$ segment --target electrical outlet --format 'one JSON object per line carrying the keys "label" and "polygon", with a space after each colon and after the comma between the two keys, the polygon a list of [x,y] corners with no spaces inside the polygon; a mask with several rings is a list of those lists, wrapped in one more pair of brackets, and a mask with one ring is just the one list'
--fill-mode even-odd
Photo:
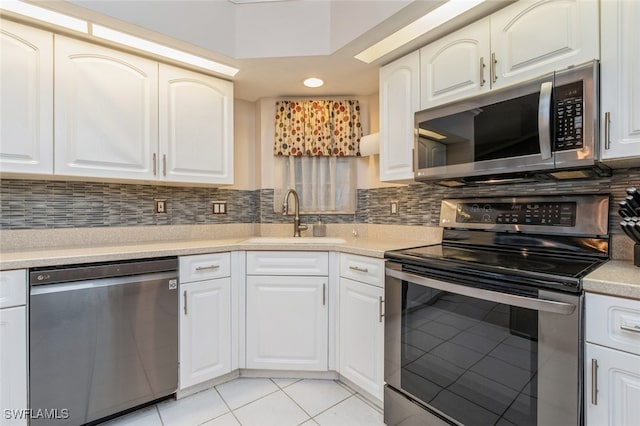
{"label": "electrical outlet", "polygon": [[225,201],[213,201],[212,204],[212,214],[216,215],[227,214],[227,202]]}
{"label": "electrical outlet", "polygon": [[167,212],[167,206],[166,199],[156,199],[154,200],[155,204],[155,213],[158,214],[166,214]]}
{"label": "electrical outlet", "polygon": [[398,216],[399,214],[398,208],[399,206],[399,202],[398,200],[394,200],[390,202],[390,215],[393,216]]}

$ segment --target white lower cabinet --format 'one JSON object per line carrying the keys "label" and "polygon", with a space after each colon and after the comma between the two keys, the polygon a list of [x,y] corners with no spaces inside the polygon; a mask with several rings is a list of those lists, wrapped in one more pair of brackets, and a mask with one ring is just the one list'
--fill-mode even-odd
{"label": "white lower cabinet", "polygon": [[27,418],[24,410],[28,407],[27,395],[27,330],[26,291],[26,271],[22,270],[4,271],[0,274],[0,410],[0,425],[5,426],[27,425]]}
{"label": "white lower cabinet", "polygon": [[[179,347],[180,371],[179,375],[180,389],[185,389],[189,387],[215,378],[230,372],[232,368],[231,303],[231,281],[230,276],[185,283],[182,276],[211,273],[215,275],[216,270],[228,270],[229,254],[210,255],[211,260],[207,261],[209,255],[180,257],[181,290],[180,309],[180,343]],[[193,271],[184,271],[188,267],[192,267]],[[193,259],[200,260],[196,263]]]}
{"label": "white lower cabinet", "polygon": [[640,301],[587,293],[585,310],[586,318],[585,395],[586,426],[628,426],[637,425],[640,418]]}
{"label": "white lower cabinet", "polygon": [[640,356],[600,346],[595,344],[587,343],[586,348],[587,371],[586,386],[586,424],[592,426],[632,426],[637,425],[640,418]]}
{"label": "white lower cabinet", "polygon": [[383,400],[384,336],[384,260],[348,254],[340,254],[340,264],[339,327],[339,374],[379,400]]}
{"label": "white lower cabinet", "polygon": [[329,309],[328,253],[324,252],[250,251],[247,255],[246,328],[246,367],[250,369],[265,369],[315,371],[328,371]]}

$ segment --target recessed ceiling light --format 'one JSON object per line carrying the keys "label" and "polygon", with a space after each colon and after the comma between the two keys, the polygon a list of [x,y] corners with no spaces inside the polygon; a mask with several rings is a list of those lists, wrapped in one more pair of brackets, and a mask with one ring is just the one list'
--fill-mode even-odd
{"label": "recessed ceiling light", "polygon": [[14,0],[2,0],[0,3],[0,9],[15,13],[42,21],[76,31],[87,33],[88,31],[88,24],[86,21],[69,16],[30,4]]}
{"label": "recessed ceiling light", "polygon": [[324,81],[318,78],[312,77],[313,78],[308,78],[303,81],[303,83],[306,87],[315,88],[320,87],[324,85]]}
{"label": "recessed ceiling light", "polygon": [[356,55],[355,58],[366,63],[370,63],[376,60],[445,23],[478,5],[486,0],[449,0],[448,2],[432,10],[422,17],[397,31]]}

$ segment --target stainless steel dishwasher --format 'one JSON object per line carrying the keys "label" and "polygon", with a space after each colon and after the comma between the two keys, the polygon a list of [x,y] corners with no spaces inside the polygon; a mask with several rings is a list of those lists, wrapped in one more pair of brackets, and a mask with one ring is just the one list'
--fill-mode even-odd
{"label": "stainless steel dishwasher", "polygon": [[102,419],[169,396],[176,392],[178,377],[178,322],[177,257],[146,260],[34,269],[30,270],[29,338],[30,342],[30,391],[31,425],[77,425],[97,423]]}

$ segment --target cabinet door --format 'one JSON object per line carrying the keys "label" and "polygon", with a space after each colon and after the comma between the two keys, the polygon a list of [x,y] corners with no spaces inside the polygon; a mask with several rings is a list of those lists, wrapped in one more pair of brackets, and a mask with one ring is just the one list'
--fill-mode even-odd
{"label": "cabinet door", "polygon": [[623,166],[638,166],[640,162],[640,78],[640,26],[640,2],[631,0],[621,1],[606,0],[602,2],[602,27],[601,90],[601,105],[603,141],[603,159],[628,159],[634,162]]}
{"label": "cabinet door", "polygon": [[522,0],[491,15],[491,46],[497,61],[494,66],[497,80],[492,83],[494,87],[501,87],[522,81],[553,71],[599,58],[599,2],[591,0]]}
{"label": "cabinet door", "polygon": [[160,134],[161,175],[163,179],[171,181],[219,184],[233,184],[233,83],[181,69],[160,64]]}
{"label": "cabinet door", "polygon": [[247,276],[247,334],[246,338],[247,368],[267,369],[302,370],[326,371],[328,367],[328,316],[327,295],[328,277],[256,276]]}
{"label": "cabinet door", "polygon": [[[585,389],[586,425],[591,426],[628,426],[637,425],[640,413],[640,356],[634,355],[593,344],[586,343],[586,384]],[[598,393],[593,393],[596,388]]]}
{"label": "cabinet door", "polygon": [[421,96],[420,109],[426,109],[434,106],[489,90],[490,32],[488,18],[479,21],[424,47],[420,50]]}
{"label": "cabinet door", "polygon": [[55,73],[56,96],[55,101],[55,174],[90,177],[154,179],[155,166],[153,159],[157,154],[158,109],[157,102],[158,96],[157,63],[146,59],[75,40],[56,36]]}
{"label": "cabinet door", "polygon": [[218,377],[231,371],[231,285],[229,277],[180,285],[182,290],[180,324],[180,388],[184,389],[196,384]]}
{"label": "cabinet door", "polygon": [[339,362],[340,374],[382,401],[383,396],[384,338],[383,307],[383,288],[361,283],[349,279],[341,278],[340,283],[340,302],[339,335],[340,347]]}
{"label": "cabinet door", "polygon": [[49,174],[53,172],[53,34],[4,20],[0,24],[0,171],[7,172]]}
{"label": "cabinet door", "polygon": [[[24,411],[18,412],[27,408],[27,377],[26,308],[22,306],[12,308],[0,309],[0,371],[2,375],[0,382],[0,422],[1,426],[16,425],[27,425],[26,417],[21,418],[20,414],[24,415]],[[8,413],[16,413],[8,418],[6,410],[15,410]]]}
{"label": "cabinet door", "polygon": [[380,93],[379,97],[380,109],[380,181],[394,181],[413,180],[414,113],[419,110],[419,93],[420,87],[419,64],[419,52],[416,51],[381,68],[380,73]]}

